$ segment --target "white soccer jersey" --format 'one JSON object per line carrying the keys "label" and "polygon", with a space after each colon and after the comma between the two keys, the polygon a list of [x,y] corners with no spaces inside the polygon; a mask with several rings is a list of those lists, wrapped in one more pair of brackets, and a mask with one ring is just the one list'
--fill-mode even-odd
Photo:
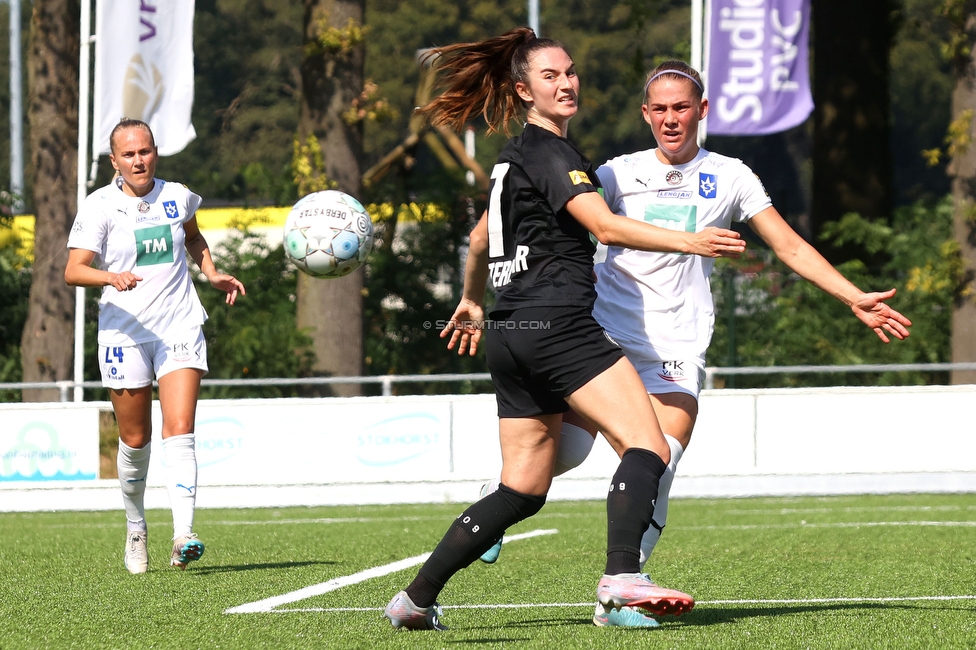
{"label": "white soccer jersey", "polygon": [[155,179],[154,189],[144,197],[132,197],[125,194],[114,182],[95,191],[85,199],[68,238],[68,247],[94,251],[98,268],[115,273],[129,271],[143,278],[132,290],[121,292],[111,286],[103,287],[100,303],[98,343],[108,346],[126,346],[157,340],[202,324],[207,316],[191,280],[186,259],[184,222],[193,217],[203,199],[182,185]]}
{"label": "white soccer jersey", "polygon": [[[714,312],[709,280],[715,259],[688,254],[647,252],[600,244],[596,255],[597,297],[593,314],[628,355],[635,354],[647,359],[698,359],[702,365],[713,332]],[[609,208],[615,213],[670,229],[698,232],[709,226],[729,228],[732,221],[744,222],[771,205],[770,199],[758,177],[741,161],[702,150],[691,162],[675,166],[660,163],[654,149],[614,158],[597,169]]]}

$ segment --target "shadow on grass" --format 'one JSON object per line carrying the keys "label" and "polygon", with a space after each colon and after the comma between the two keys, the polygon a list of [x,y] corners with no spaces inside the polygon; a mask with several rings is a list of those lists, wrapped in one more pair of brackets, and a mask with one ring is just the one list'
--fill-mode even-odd
{"label": "shadow on grass", "polygon": [[[931,603],[913,605],[905,602],[891,603],[849,602],[851,603],[830,603],[788,606],[778,606],[739,608],[698,608],[684,615],[679,620],[672,617],[665,617],[660,621],[664,624],[670,623],[671,628],[705,626],[733,622],[737,620],[761,617],[769,617],[816,612],[856,611],[879,611],[905,609],[910,610],[923,610],[931,607]],[[953,609],[939,602],[939,609]],[[973,608],[959,607],[960,611],[971,611]]]}
{"label": "shadow on grass", "polygon": [[262,563],[235,565],[222,565],[214,566],[194,567],[188,570],[186,574],[201,575],[206,575],[244,571],[265,570],[273,570],[322,565],[332,565],[338,563],[331,561],[303,561],[297,562]]}

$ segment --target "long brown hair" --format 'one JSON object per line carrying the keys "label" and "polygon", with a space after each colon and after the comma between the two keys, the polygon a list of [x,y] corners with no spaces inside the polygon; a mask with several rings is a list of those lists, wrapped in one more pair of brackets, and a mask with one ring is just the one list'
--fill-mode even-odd
{"label": "long brown hair", "polygon": [[487,123],[489,133],[501,130],[507,135],[509,122],[517,118],[523,103],[514,90],[516,83],[525,82],[531,55],[540,50],[554,47],[565,50],[564,46],[555,40],[537,37],[531,28],[521,27],[481,42],[457,44],[434,49],[425,54],[422,63],[430,63],[441,80],[442,92],[427,104],[417,110],[426,115],[433,125],[445,125],[459,132],[473,112],[480,112]]}

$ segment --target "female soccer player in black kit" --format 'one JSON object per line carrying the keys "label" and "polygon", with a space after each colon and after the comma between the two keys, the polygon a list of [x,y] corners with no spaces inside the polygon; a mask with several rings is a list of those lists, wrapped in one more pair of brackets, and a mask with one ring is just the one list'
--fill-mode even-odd
{"label": "female soccer player in black kit", "polygon": [[[466,509],[458,516],[412,583],[389,602],[384,614],[396,628],[443,630],[436,597],[453,574],[472,563],[501,537],[507,528],[541,510],[551,483],[563,415],[570,407],[596,425],[621,457],[607,497],[608,539],[606,570],[597,587],[597,599],[607,607],[637,606],[656,614],[679,614],[692,608],[694,600],[684,593],[659,587],[639,572],[639,543],[651,519],[659,481],[671,454],[637,372],[591,315],[594,296],[592,232],[601,242],[640,249],[735,257],[745,246],[734,231],[711,228],[697,234],[667,230],[612,214],[598,193],[599,182],[589,161],[566,139],[568,123],[578,110],[579,83],[571,57],[559,42],[536,38],[531,29],[521,28],[478,43],[456,45],[434,50],[435,63],[447,89],[422,109],[432,122],[460,129],[473,111],[481,112],[492,130],[503,128],[524,109],[527,123],[522,133],[507,142],[493,170],[487,211],[472,233],[463,297],[442,337],[451,332],[450,348],[459,343],[458,353],[475,353],[484,326],[492,330],[487,339],[488,365],[496,391],[503,465],[499,489]],[[481,307],[489,277],[497,299],[487,324]]]}

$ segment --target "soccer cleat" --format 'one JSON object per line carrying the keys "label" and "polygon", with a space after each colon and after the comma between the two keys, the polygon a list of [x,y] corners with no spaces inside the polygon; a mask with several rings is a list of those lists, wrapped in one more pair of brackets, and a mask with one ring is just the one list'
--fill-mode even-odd
{"label": "soccer cleat", "polygon": [[[499,556],[503,543],[503,535],[495,544],[480,556],[481,561],[488,564],[492,564],[496,562]],[[480,493],[480,497],[483,498],[487,496],[488,492],[489,483],[485,483],[481,488]]]}
{"label": "soccer cleat", "polygon": [[693,608],[695,601],[691,596],[678,591],[657,586],[646,574],[634,573],[628,573],[611,576],[603,575],[597,588],[597,600],[606,608],[619,609],[624,606],[639,607],[655,615],[680,615]]}
{"label": "soccer cleat", "polygon": [[147,544],[147,532],[135,530],[133,531],[128,531],[127,535],[124,558],[124,565],[131,574],[141,574],[147,572],[149,563]]}
{"label": "soccer cleat", "polygon": [[171,566],[175,566],[184,570],[189,562],[199,560],[203,554],[205,549],[203,542],[199,540],[195,533],[190,533],[175,539],[171,559]]}
{"label": "soccer cleat", "polygon": [[636,609],[628,606],[622,607],[618,610],[612,608],[608,610],[604,608],[599,602],[596,606],[593,618],[593,623],[597,626],[613,626],[637,628],[655,628],[660,627],[658,621],[648,616],[646,616]]}
{"label": "soccer cleat", "polygon": [[394,628],[400,629],[404,628],[410,630],[432,630],[443,631],[449,629],[440,622],[442,611],[440,605],[436,602],[431,606],[422,608],[415,605],[405,591],[398,592],[386,607],[383,616],[389,619]]}
{"label": "soccer cleat", "polygon": [[499,556],[503,543],[503,535],[495,544],[480,556],[481,561],[488,564],[492,564],[496,562]]}

